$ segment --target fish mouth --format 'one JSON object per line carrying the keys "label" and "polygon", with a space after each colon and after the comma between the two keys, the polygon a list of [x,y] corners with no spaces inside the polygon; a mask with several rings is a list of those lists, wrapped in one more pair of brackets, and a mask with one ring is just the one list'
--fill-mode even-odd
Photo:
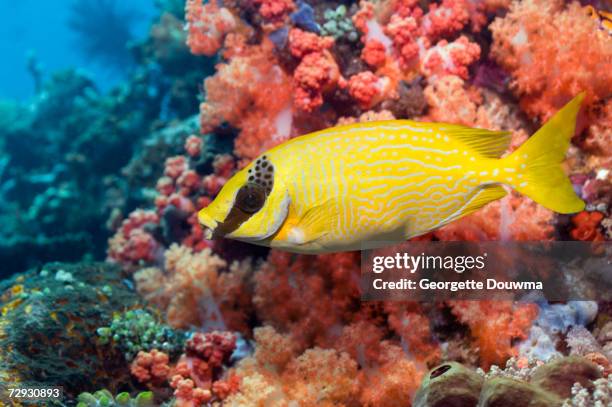
{"label": "fish mouth", "polygon": [[208,240],[212,240],[215,236],[215,231],[218,225],[218,222],[202,210],[198,214],[198,220],[204,230],[204,238]]}

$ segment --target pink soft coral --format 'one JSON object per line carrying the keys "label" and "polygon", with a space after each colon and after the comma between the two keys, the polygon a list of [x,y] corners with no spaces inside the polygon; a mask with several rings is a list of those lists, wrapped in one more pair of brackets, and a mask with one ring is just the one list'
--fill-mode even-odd
{"label": "pink soft coral", "polygon": [[295,3],[291,0],[254,0],[253,3],[259,6],[259,12],[266,22],[271,24],[275,27],[282,25],[288,17],[289,13],[295,9]]}
{"label": "pink soft coral", "polygon": [[372,107],[384,99],[390,91],[390,82],[388,78],[384,77],[380,77],[369,71],[364,71],[352,76],[348,82],[348,87],[349,93],[359,104],[364,110]]}
{"label": "pink soft coral", "polygon": [[180,407],[199,407],[213,401],[220,401],[227,397],[238,388],[239,379],[233,375],[226,381],[219,380],[223,372],[222,367],[229,359],[236,346],[236,337],[228,332],[215,331],[210,333],[194,333],[185,345],[185,354],[182,355],[172,373],[170,384],[175,389],[176,405]]}
{"label": "pink soft coral", "polygon": [[165,353],[154,349],[149,352],[139,351],[130,368],[131,373],[138,381],[155,387],[165,384],[171,369],[169,365],[169,356]]}
{"label": "pink soft coral", "polygon": [[124,220],[119,229],[109,241],[108,257],[112,260],[118,262],[127,267],[132,267],[142,263],[150,263],[154,261],[158,253],[159,246],[155,239],[146,229],[147,225],[155,225],[159,224],[159,217],[154,211],[136,210],[130,214],[128,218]]}
{"label": "pink soft coral", "polygon": [[421,70],[424,75],[428,77],[435,75],[456,75],[464,79],[468,79],[468,66],[470,65],[480,57],[480,47],[475,43],[470,42],[465,36],[461,36],[456,40],[450,43],[446,40],[442,40],[433,47],[428,49],[423,56],[421,63]]}
{"label": "pink soft coral", "polygon": [[300,109],[309,113],[323,104],[323,94],[332,90],[341,78],[339,68],[332,55],[328,50],[334,42],[332,37],[321,37],[309,32],[293,28],[289,33],[289,50],[294,57],[300,58],[300,62],[294,72],[294,103]]}
{"label": "pink soft coral", "polygon": [[[276,251],[272,251],[267,261],[257,272],[254,277],[256,284],[254,302],[259,317],[276,328],[293,333],[294,337],[303,348],[312,344],[328,347],[334,340],[332,327],[342,324],[347,318],[351,318],[350,307],[353,301],[359,297],[358,278],[359,274],[358,257],[353,253],[344,253],[322,256],[299,256],[292,261],[290,254]],[[331,292],[324,291],[326,286]]]}
{"label": "pink soft coral", "polygon": [[538,307],[534,304],[517,304],[507,301],[450,301],[449,304],[453,313],[460,321],[468,326],[475,341],[475,345],[479,350],[481,365],[486,368],[493,364],[502,365],[511,357],[517,355],[517,350],[514,344],[517,340],[527,339],[529,330],[538,313]]}
{"label": "pink soft coral", "polygon": [[468,1],[460,0],[443,0],[441,4],[431,3],[429,10],[423,18],[423,33],[431,40],[436,40],[441,37],[448,37],[460,32],[469,21],[470,17],[467,6]]}
{"label": "pink soft coral", "polygon": [[490,26],[493,36],[492,56],[513,75],[512,86],[521,99],[521,106],[530,114],[546,120],[569,100],[582,91],[587,91],[585,105],[590,106],[612,94],[612,70],[601,68],[609,65],[612,55],[612,43],[608,34],[599,30],[597,24],[576,1],[564,8],[564,2],[544,0],[528,0],[513,3],[508,14],[503,18],[496,19]]}
{"label": "pink soft coral", "polygon": [[210,0],[207,4],[202,4],[202,0],[187,0],[186,7],[186,16],[188,35],[187,43],[192,53],[199,55],[203,55],[212,56],[219,50],[226,34],[234,29],[237,23],[236,20],[229,10],[223,7],[219,7],[216,0]]}
{"label": "pink soft coral", "polygon": [[246,283],[250,273],[250,266],[247,260],[240,262],[234,262],[228,266],[227,262],[215,254],[208,248],[196,253],[191,248],[174,244],[165,253],[165,271],[150,268],[139,271],[135,276],[138,291],[150,301],[156,304],[166,311],[168,323],[174,327],[185,328],[193,325],[202,326],[206,324],[239,330],[247,334],[249,333],[246,322],[251,305]]}
{"label": "pink soft coral", "polygon": [[206,132],[211,131],[225,121],[242,131],[234,144],[237,156],[249,160],[254,158],[264,151],[289,138],[292,130],[291,101],[291,89],[290,78],[278,67],[273,51],[273,45],[268,40],[257,46],[246,45],[244,38],[231,34],[225,44],[231,44],[228,50],[229,62],[218,65],[216,74],[205,80],[206,100],[200,107],[201,131]]}

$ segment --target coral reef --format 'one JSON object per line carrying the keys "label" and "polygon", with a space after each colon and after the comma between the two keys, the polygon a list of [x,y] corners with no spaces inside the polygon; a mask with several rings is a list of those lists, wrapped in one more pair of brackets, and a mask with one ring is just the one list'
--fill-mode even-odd
{"label": "coral reef", "polygon": [[[210,203],[231,176],[261,153],[294,137],[338,124],[399,119],[442,122],[512,132],[509,152],[514,150],[564,103],[584,89],[586,98],[568,156],[567,169],[576,191],[588,204],[584,211],[570,216],[556,214],[514,192],[470,215],[416,239],[431,241],[492,241],[566,240],[607,243],[612,237],[611,199],[612,76],[606,66],[612,56],[612,38],[593,10],[577,2],[554,0],[403,0],[346,2],[310,0],[158,0],[159,11],[146,38],[130,46],[135,70],[107,94],[76,69],[48,75],[32,56],[28,67],[38,86],[36,97],[27,104],[0,102],[0,278],[0,386],[15,381],[29,386],[63,385],[66,405],[283,406],[474,406],[478,405],[609,406],[612,365],[612,306],[609,302],[573,301],[550,303],[540,298],[511,301],[364,302],[360,299],[360,253],[296,255],[228,240],[205,240],[196,212]],[[106,263],[43,264],[48,260],[105,259]],[[99,23],[83,18],[88,32]]]}

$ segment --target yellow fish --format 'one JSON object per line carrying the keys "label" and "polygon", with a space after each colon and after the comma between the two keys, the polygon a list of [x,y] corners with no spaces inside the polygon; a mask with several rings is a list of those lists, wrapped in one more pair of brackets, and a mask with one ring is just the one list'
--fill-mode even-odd
{"label": "yellow fish", "polygon": [[361,123],[331,128],[292,139],[264,153],[230,179],[210,205],[199,212],[199,221],[204,226],[207,238],[225,237],[300,253],[319,253],[372,248],[418,236],[465,216],[506,195],[503,185],[507,185],[549,209],[561,213],[580,212],[586,205],[575,193],[561,166],[575,130],[575,120],[585,94],[581,94],[571,101],[519,148],[507,157],[499,158],[508,148],[510,132],[492,131],[449,124],[399,120]]}

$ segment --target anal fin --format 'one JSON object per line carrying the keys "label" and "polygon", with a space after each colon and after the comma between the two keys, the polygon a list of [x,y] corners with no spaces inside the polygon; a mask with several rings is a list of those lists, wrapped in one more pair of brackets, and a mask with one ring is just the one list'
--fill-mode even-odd
{"label": "anal fin", "polygon": [[460,209],[445,219],[438,225],[435,227],[439,227],[461,218],[474,212],[480,209],[489,203],[502,198],[507,194],[506,190],[499,184],[488,184],[490,185],[485,185],[478,189],[470,200]]}

